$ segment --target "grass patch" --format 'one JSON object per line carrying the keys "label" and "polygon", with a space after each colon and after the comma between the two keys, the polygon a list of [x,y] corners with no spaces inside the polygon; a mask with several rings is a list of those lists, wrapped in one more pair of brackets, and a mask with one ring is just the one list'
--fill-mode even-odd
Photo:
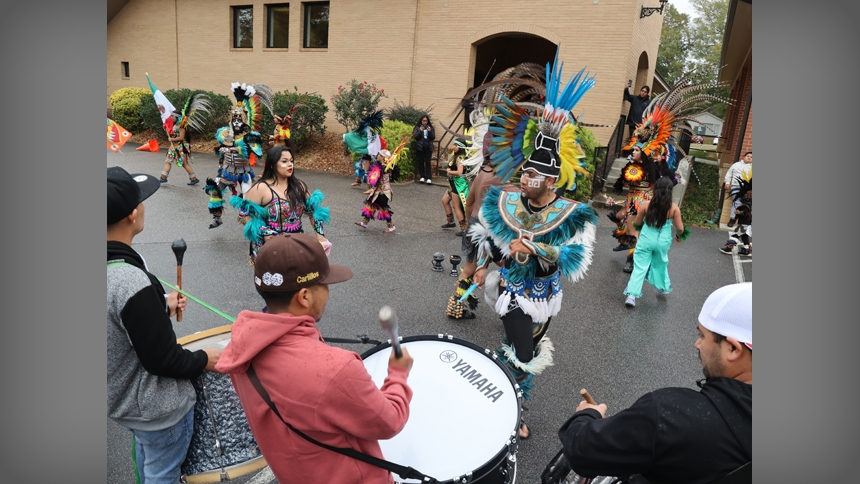
{"label": "grass patch", "polygon": [[706,224],[706,221],[712,220],[718,206],[720,189],[719,176],[719,167],[696,162],[693,167],[695,172],[690,173],[688,184],[681,207],[682,218],[685,224],[698,227],[715,228],[715,225]]}
{"label": "grass patch", "polygon": [[692,157],[708,159],[713,161],[717,161],[717,154],[712,151],[704,151],[697,149],[690,148],[688,155]]}

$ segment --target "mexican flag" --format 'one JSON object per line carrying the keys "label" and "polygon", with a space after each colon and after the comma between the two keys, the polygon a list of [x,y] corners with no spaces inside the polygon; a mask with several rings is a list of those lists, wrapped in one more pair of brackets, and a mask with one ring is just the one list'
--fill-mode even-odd
{"label": "mexican flag", "polygon": [[154,99],[160,114],[165,130],[169,133],[173,131],[173,121],[171,114],[175,109],[171,102],[166,97],[163,93],[154,86],[147,72],[146,74],[147,80],[153,93]]}

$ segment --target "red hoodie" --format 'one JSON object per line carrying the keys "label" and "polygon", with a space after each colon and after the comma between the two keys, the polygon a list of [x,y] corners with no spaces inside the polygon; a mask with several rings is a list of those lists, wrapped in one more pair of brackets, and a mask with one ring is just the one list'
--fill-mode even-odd
{"label": "red hoodie", "polygon": [[326,449],[307,441],[287,428],[262,399],[250,382],[246,372],[251,361],[260,380],[284,419],[297,429],[320,442],[337,447],[350,448],[383,459],[378,440],[392,438],[400,432],[407,422],[412,392],[406,383],[408,370],[389,366],[389,374],[381,389],[376,388],[358,353],[326,345],[312,317],[242,311],[233,325],[231,338],[216,366],[217,371],[228,373],[244,408],[251,430],[271,470],[280,484],[337,482],[342,483],[394,483],[388,471]]}

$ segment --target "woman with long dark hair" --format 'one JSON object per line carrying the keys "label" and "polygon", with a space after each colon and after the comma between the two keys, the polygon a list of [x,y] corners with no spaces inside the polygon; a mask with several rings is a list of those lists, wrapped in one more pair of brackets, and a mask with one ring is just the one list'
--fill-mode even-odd
{"label": "woman with long dark hair", "polygon": [[649,155],[642,151],[641,146],[633,146],[629,161],[622,169],[622,173],[616,181],[614,187],[619,194],[626,183],[629,189],[624,207],[616,212],[609,212],[608,217],[618,225],[612,236],[618,240],[619,245],[612,250],[617,251],[628,251],[627,259],[623,271],[627,273],[633,273],[634,261],[633,253],[637,242],[638,232],[633,225],[633,219],[640,209],[641,203],[651,199],[652,193],[652,185],[661,177],[658,168]]}
{"label": "woman with long dark hair", "polygon": [[244,236],[250,240],[250,261],[253,266],[257,254],[267,240],[277,235],[285,233],[303,233],[302,216],[308,216],[318,239],[328,255],[332,244],[325,238],[323,224],[329,221],[329,208],[322,206],[323,193],[319,190],[310,193],[305,183],[298,179],[294,173],[294,148],[289,144],[272,146],[266,154],[263,172],[259,180],[242,197],[233,196],[229,203],[240,211],[239,221],[244,225]]}
{"label": "woman with long dark hair", "polygon": [[676,230],[675,240],[680,241],[688,238],[689,230],[683,225],[680,209],[672,200],[673,180],[668,177],[662,177],[655,183],[651,200],[642,202],[633,224],[640,234],[634,252],[634,268],[624,292],[626,296],[625,304],[629,307],[635,307],[637,298],[641,298],[643,284],[646,280],[657,289],[660,296],[671,292],[672,288],[668,272],[668,252],[672,243],[672,224]]}
{"label": "woman with long dark hair", "polygon": [[433,142],[435,139],[435,130],[430,120],[428,115],[423,115],[418,124],[414,127],[412,135],[415,140],[417,157],[418,170],[420,178],[418,182],[423,183],[432,184],[431,160],[433,149]]}

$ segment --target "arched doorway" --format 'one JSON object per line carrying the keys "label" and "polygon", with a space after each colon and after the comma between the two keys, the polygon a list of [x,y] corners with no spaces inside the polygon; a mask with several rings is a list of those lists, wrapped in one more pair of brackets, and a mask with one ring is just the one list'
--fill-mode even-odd
{"label": "arched doorway", "polygon": [[631,90],[634,95],[639,93],[639,89],[643,86],[648,85],[650,89],[654,89],[651,85],[651,79],[648,78],[649,64],[648,56],[646,52],[642,52],[639,58],[637,69],[636,77],[633,88]]}
{"label": "arched doorway", "polygon": [[535,35],[516,32],[506,32],[487,37],[475,43],[476,52],[474,73],[472,87],[479,85],[485,80],[490,80],[501,71],[525,62],[532,62],[542,66],[553,61],[557,47],[555,43]]}
{"label": "arched doorway", "polygon": [[[509,68],[525,63],[532,63],[542,66],[552,62],[557,50],[557,44],[537,35],[518,32],[501,32],[483,38],[473,43],[475,58],[471,88],[493,79],[496,75]],[[467,108],[464,114],[463,123],[466,127],[470,125],[469,114],[471,110]]]}

